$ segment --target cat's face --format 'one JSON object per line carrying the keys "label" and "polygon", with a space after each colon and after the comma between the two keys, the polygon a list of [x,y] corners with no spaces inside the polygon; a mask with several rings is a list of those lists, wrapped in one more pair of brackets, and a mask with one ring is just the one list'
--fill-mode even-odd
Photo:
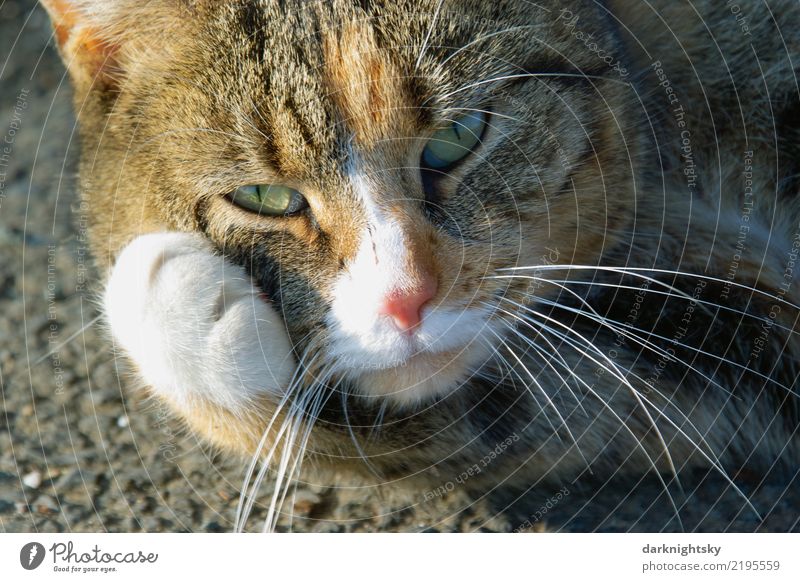
{"label": "cat's face", "polygon": [[[84,139],[83,186],[91,208],[94,246],[102,265],[111,264],[119,250],[141,233],[168,230],[203,233],[228,260],[243,266],[280,316],[297,356],[326,370],[358,392],[408,407],[457,390],[491,359],[516,311],[512,302],[529,302],[531,293],[552,291],[520,278],[497,278],[505,268],[553,263],[593,264],[630,218],[629,173],[635,151],[626,114],[630,91],[568,26],[574,10],[589,29],[604,17],[587,4],[462,1],[280,3],[254,0],[245,2],[172,4],[120,2],[115,8],[94,7],[58,29],[73,71]],[[612,53],[618,43],[598,25],[593,39]],[[70,29],[84,35],[70,45]]]}

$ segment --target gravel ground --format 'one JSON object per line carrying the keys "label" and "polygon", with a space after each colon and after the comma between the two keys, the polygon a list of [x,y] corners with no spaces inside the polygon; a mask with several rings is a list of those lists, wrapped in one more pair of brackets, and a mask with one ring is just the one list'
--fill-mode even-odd
{"label": "gravel ground", "polygon": [[[159,408],[118,376],[118,366],[100,325],[86,281],[93,277],[79,222],[74,176],[77,145],[73,143],[74,122],[64,71],[50,42],[47,16],[30,1],[0,1],[0,138],[13,141],[6,153],[0,146],[0,255],[0,531],[230,531],[244,474],[244,461],[214,455]],[[756,481],[737,483],[760,511],[763,521],[745,507],[741,497],[719,476],[698,474],[683,479],[683,489],[671,488],[681,510],[679,523],[657,480],[596,482],[589,479],[566,485],[568,494],[548,502],[558,491],[534,491],[508,508],[513,495],[501,491],[477,503],[466,503],[456,495],[424,504],[393,505],[356,491],[320,486],[301,486],[294,507],[293,530],[340,531],[505,531],[525,524],[528,531],[678,531],[787,531],[800,529],[800,479],[777,478],[756,486]],[[263,502],[249,525],[258,529]],[[267,482],[261,500],[272,492]]]}

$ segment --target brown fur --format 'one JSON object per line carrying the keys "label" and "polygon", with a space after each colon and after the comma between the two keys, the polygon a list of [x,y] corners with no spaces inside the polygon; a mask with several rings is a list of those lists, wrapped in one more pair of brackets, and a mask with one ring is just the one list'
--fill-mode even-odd
{"label": "brown fur", "polygon": [[[698,449],[717,455],[731,473],[746,465],[766,466],[800,458],[796,432],[797,282],[781,295],[780,327],[770,328],[767,352],[754,360],[749,355],[783,283],[787,252],[800,218],[795,186],[797,91],[787,53],[798,63],[797,11],[786,1],[771,13],[750,2],[758,67],[725,8],[696,1],[702,20],[682,3],[656,2],[665,22],[652,17],[645,3],[610,2],[615,19],[591,2],[547,3],[549,14],[522,2],[447,1],[435,18],[437,2],[358,3],[339,0],[332,3],[215,2],[121,2],[107,13],[66,15],[63,2],[48,1],[63,56],[72,75],[83,140],[81,189],[91,208],[92,241],[100,270],[108,270],[119,250],[139,234],[166,229],[204,232],[227,257],[250,268],[254,279],[279,305],[294,340],[313,332],[324,343],[323,319],[335,275],[354,255],[365,218],[346,177],[346,143],[353,143],[384,208],[403,221],[416,271],[436,274],[441,305],[477,305],[501,292],[522,304],[530,301],[531,279],[487,279],[507,267],[541,265],[554,251],[560,264],[656,267],[725,278],[735,251],[742,204],[741,153],[748,147],[758,151],[752,231],[734,279],[730,292],[708,281],[701,299],[754,315],[693,310],[691,329],[678,353],[736,395],[735,399],[680,363],[668,363],[651,385],[634,379],[651,377],[660,357],[592,322],[553,308],[548,315],[592,340],[620,366],[663,414],[648,409],[613,375],[551,335],[569,369],[593,387],[567,382],[580,396],[577,403],[537,352],[509,336],[521,359],[508,365],[487,361],[482,378],[469,376],[476,363],[466,354],[426,358],[419,366],[364,374],[361,381],[407,387],[435,369],[445,384],[471,380],[450,397],[412,413],[389,410],[380,438],[366,438],[379,406],[351,397],[349,423],[383,479],[430,480],[433,465],[440,475],[457,474],[511,433],[522,439],[468,487],[510,480],[527,486],[542,478],[575,476],[593,458],[595,466],[614,470],[626,460],[639,472],[651,469],[645,450],[660,470],[709,461]],[[429,202],[415,166],[426,139],[465,108],[493,108],[488,146],[438,182],[436,199]],[[263,402],[244,419],[199,401],[176,412],[214,444],[251,455],[275,404]],[[303,190],[315,218],[270,219],[234,208],[224,196],[237,186],[275,180]],[[359,459],[337,401],[324,411],[309,445],[317,467],[347,468],[369,480],[373,475]],[[577,270],[541,271],[545,278],[624,285],[633,289],[571,287],[603,314],[624,322],[643,279]],[[701,184],[689,195],[674,116],[650,64],[659,59],[686,110]],[[688,303],[656,294],[652,284],[638,326],[673,339]],[[634,74],[625,80],[577,40],[558,13],[563,8],[580,17],[577,28],[593,33],[596,44],[621,59]],[[698,278],[647,273],[691,296]],[[582,307],[551,283],[533,293]],[[533,393],[522,364],[530,367],[554,403]],[[520,77],[536,73],[587,73],[589,78]],[[715,42],[730,60],[727,72],[709,52]],[[552,351],[536,332],[519,323],[518,328],[547,351]],[[435,224],[425,204],[448,211]],[[554,407],[569,421],[569,433],[552,414]],[[727,365],[696,350],[733,360],[741,367]],[[741,117],[749,130],[749,146],[742,143]],[[777,155],[783,175],[770,174]]]}

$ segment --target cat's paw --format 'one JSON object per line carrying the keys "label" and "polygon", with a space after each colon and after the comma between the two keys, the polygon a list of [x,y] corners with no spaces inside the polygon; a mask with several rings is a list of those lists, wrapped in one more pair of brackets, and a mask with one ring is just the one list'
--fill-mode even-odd
{"label": "cat's paw", "polygon": [[159,233],[139,236],[121,252],[111,274],[104,296],[105,311],[114,338],[135,363],[141,376],[155,392],[167,398],[182,409],[190,408],[199,399],[234,412],[245,409],[253,399],[273,395],[277,399],[286,391],[295,365],[290,343],[282,320],[253,285],[243,268],[214,253],[208,241],[198,234]]}

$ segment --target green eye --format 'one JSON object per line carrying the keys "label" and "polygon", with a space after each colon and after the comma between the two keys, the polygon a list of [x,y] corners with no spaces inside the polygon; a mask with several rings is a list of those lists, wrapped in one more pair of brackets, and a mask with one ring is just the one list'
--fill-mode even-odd
{"label": "green eye", "polygon": [[231,201],[238,206],[263,215],[278,216],[284,216],[294,214],[306,208],[308,204],[303,195],[296,190],[286,186],[269,184],[261,184],[238,187],[230,196]]}
{"label": "green eye", "polygon": [[487,120],[487,114],[482,112],[475,112],[463,116],[453,121],[449,127],[437,131],[428,142],[422,154],[422,162],[426,167],[439,170],[446,169],[467,156],[476,146],[480,141],[485,129]]}

